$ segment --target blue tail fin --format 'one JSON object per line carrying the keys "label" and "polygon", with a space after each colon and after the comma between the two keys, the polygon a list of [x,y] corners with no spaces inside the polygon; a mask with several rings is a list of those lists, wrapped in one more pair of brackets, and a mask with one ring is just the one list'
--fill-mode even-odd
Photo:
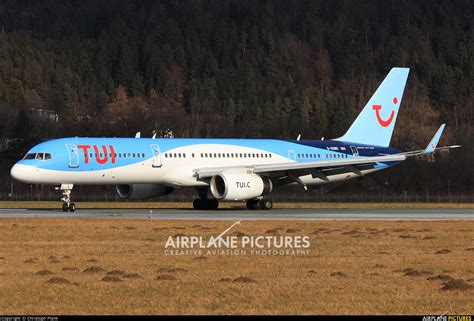
{"label": "blue tail fin", "polygon": [[391,70],[346,133],[336,140],[372,145],[387,147],[389,146],[402,98],[409,72],[409,68],[392,68]]}

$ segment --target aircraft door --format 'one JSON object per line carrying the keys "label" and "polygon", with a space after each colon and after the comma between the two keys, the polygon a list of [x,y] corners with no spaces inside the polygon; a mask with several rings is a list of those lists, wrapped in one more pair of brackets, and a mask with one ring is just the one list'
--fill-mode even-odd
{"label": "aircraft door", "polygon": [[354,146],[350,146],[351,150],[353,154],[353,156],[358,157],[359,155],[359,153],[357,147]]}
{"label": "aircraft door", "polygon": [[69,162],[68,166],[71,168],[75,168],[79,167],[79,156],[77,148],[75,144],[66,144],[66,146],[68,153],[69,158]]}
{"label": "aircraft door", "polygon": [[150,145],[153,155],[152,163],[152,167],[158,168],[162,166],[161,154],[159,146],[155,144]]}
{"label": "aircraft door", "polygon": [[294,150],[288,150],[288,158],[291,160],[296,161],[296,155]]}

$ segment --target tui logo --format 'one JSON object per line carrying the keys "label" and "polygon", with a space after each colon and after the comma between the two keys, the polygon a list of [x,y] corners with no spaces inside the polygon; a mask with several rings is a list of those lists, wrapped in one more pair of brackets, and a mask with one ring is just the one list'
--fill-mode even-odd
{"label": "tui logo", "polygon": [[[114,164],[116,163],[116,159],[114,147],[110,144],[109,147],[110,153],[108,153],[107,147],[103,145],[101,146],[102,150],[103,153],[100,153],[97,145],[93,145],[94,153],[96,161],[99,164],[103,164],[107,163],[109,159],[109,154],[111,159],[111,163]],[[82,149],[84,153],[84,163],[87,164],[89,163],[89,149],[92,147],[89,145],[78,145],[77,148]]]}
{"label": "tui logo", "polygon": [[[382,106],[380,105],[373,105],[372,108],[375,111],[377,120],[382,127],[388,127],[392,122],[395,115],[395,111],[393,109],[391,112],[390,117],[386,120],[382,119],[381,114],[380,116],[380,111],[382,108]],[[398,100],[395,96],[393,99],[393,103],[396,104],[398,103]]]}

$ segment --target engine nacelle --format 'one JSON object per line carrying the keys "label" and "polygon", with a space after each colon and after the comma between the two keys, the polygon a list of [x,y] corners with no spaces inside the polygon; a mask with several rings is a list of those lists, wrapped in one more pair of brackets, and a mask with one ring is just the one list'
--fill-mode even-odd
{"label": "engine nacelle", "polygon": [[160,196],[162,196],[173,193],[173,188],[158,184],[125,184],[123,185],[116,185],[116,190],[118,195],[122,198],[134,200],[144,200]]}
{"label": "engine nacelle", "polygon": [[222,173],[215,175],[211,178],[210,185],[211,193],[216,199],[227,200],[246,200],[255,198],[270,193],[273,187],[271,180],[265,177],[254,174],[250,174],[239,172],[231,172],[229,173]]}

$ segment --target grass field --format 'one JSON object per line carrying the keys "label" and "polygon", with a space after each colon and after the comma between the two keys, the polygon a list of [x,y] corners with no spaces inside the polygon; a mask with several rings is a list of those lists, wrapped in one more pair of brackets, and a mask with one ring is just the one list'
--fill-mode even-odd
{"label": "grass field", "polygon": [[[274,208],[474,208],[474,203],[385,203],[298,203],[286,203],[274,202]],[[77,208],[192,208],[192,202],[76,202]],[[62,203],[58,202],[42,201],[38,202],[32,201],[0,201],[0,208],[61,208]],[[218,208],[245,208],[245,202],[221,202]]]}
{"label": "grass field", "polygon": [[0,310],[4,314],[266,314],[425,314],[473,314],[472,300],[474,293],[474,221],[429,221],[417,222],[387,221],[259,222],[244,221],[229,232],[239,235],[309,235],[311,243],[309,256],[168,256],[164,254],[165,241],[169,236],[184,235],[217,235],[233,222],[188,221],[69,219],[0,219]]}

